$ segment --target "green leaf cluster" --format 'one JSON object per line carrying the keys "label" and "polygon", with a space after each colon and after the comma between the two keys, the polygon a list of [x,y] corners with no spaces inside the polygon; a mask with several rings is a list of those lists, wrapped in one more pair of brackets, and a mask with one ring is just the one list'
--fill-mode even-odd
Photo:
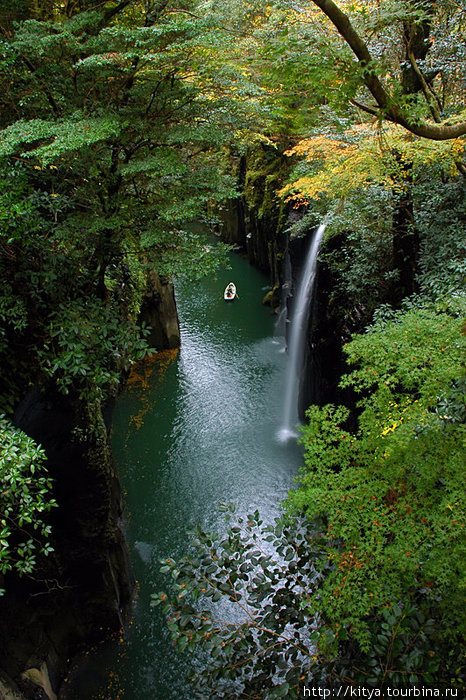
{"label": "green leaf cluster", "polygon": [[128,370],[131,364],[144,357],[149,351],[144,338],[150,331],[146,328],[137,328],[124,318],[118,318],[118,307],[96,300],[84,302],[76,301],[67,304],[61,304],[50,319],[49,340],[41,349],[38,354],[45,375],[54,378],[60,391],[66,394],[72,389],[78,392],[81,398],[91,401],[98,399],[102,400],[118,385],[122,371]]}
{"label": "green leaf cluster", "polygon": [[[37,157],[43,165],[48,165],[64,153],[88,147],[98,142],[118,135],[121,127],[119,121],[114,118],[95,118],[81,119],[77,116],[65,121],[47,121],[38,119],[24,122],[20,121],[3,130],[0,141],[0,156],[6,156],[19,152],[22,157]],[[47,144],[21,151],[24,144],[32,144],[49,139]]]}
{"label": "green leaf cluster", "polygon": [[192,679],[197,697],[206,697],[213,692],[218,697],[298,698],[303,675],[312,673],[318,657],[315,647],[318,624],[309,627],[307,603],[315,584],[316,575],[312,549],[308,546],[314,529],[304,520],[287,525],[277,522],[273,525],[264,525],[257,511],[244,517],[233,516],[233,506],[223,506],[227,522],[226,533],[213,535],[199,527],[191,534],[191,553],[179,563],[169,559],[163,561],[161,571],[167,575],[168,591],[152,595],[152,606],[159,606],[168,617],[168,627],[178,650],[194,652],[200,647],[207,653]]}
{"label": "green leaf cluster", "polygon": [[[365,656],[373,650],[382,612],[391,610],[394,604],[401,605],[402,617],[412,618],[412,609],[435,621],[438,644],[437,652],[449,663],[445,649],[454,650],[464,632],[465,619],[461,609],[465,591],[465,520],[462,473],[465,456],[464,301],[454,298],[445,303],[381,316],[367,334],[355,337],[346,347],[349,363],[355,367],[341,382],[362,396],[357,431],[345,428],[349,410],[335,406],[311,407],[308,412],[308,424],[303,430],[306,466],[300,477],[300,487],[289,496],[288,506],[320,522],[321,536],[333,568],[324,580],[320,596],[312,601],[312,612],[323,616],[337,641],[347,644],[355,640]],[[429,659],[426,648],[420,668],[424,674]]]}
{"label": "green leaf cluster", "polygon": [[[44,465],[46,457],[43,449],[21,431],[15,428],[4,416],[0,416],[0,577],[14,570],[21,575],[30,575],[34,570],[38,556],[46,556],[53,551],[50,541],[51,528],[47,521],[46,515],[56,504],[51,496],[52,482],[48,476]],[[5,592],[0,588],[0,594]]]}

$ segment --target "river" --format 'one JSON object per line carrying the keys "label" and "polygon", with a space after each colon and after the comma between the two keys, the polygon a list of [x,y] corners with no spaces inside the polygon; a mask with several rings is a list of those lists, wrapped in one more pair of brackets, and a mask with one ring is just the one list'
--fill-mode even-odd
{"label": "river", "polygon": [[[230,254],[231,271],[219,271],[217,278],[194,283],[179,283],[176,289],[182,341],[181,350],[160,353],[134,373],[116,405],[111,438],[124,492],[127,515],[125,528],[138,585],[138,596],[123,633],[90,653],[78,664],[68,683],[68,691],[59,696],[67,700],[186,700],[191,696],[182,679],[189,665],[189,656],[179,658],[171,644],[159,609],[150,609],[150,594],[164,588],[164,578],[159,572],[160,558],[182,556],[187,547],[187,530],[198,522],[213,529],[223,529],[223,515],[217,510],[220,502],[234,503],[241,514],[258,508],[265,521],[272,521],[280,512],[280,502],[286,494],[301,462],[301,452],[294,442],[280,444],[277,437],[283,410],[285,355],[283,338],[276,338],[270,310],[260,304],[268,283],[267,278],[238,255]],[[221,293],[230,279],[237,284],[239,299],[232,303],[224,303]]]}

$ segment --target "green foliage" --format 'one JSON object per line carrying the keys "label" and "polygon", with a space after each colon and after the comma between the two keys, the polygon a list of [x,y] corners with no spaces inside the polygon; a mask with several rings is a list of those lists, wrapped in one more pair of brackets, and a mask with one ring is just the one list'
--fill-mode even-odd
{"label": "green foliage", "polygon": [[[362,654],[358,645],[351,641],[342,642],[339,634],[338,657],[327,663],[327,672],[330,677],[340,678],[345,684],[362,684],[367,687],[384,688],[405,688],[411,686],[439,687],[443,688],[460,687],[461,661],[457,661],[462,649],[458,647],[439,644],[438,619],[434,611],[433,617],[426,616],[419,608],[402,603],[383,609],[368,622],[371,636],[371,646],[366,654]],[[440,668],[446,658],[446,667]]]}
{"label": "green foliage", "polygon": [[263,525],[258,512],[232,519],[232,506],[226,508],[228,528],[224,535],[214,535],[197,528],[191,538],[192,551],[182,562],[176,562],[170,559],[164,561],[161,571],[170,576],[168,593],[163,592],[153,595],[152,605],[161,605],[162,611],[168,615],[168,626],[179,651],[202,649],[208,654],[202,658],[202,670],[197,669],[192,679],[196,689],[196,697],[205,698],[213,694],[217,697],[260,698],[298,698],[302,676],[309,678],[317,659],[314,643],[317,639],[317,623],[311,627],[306,605],[316,585],[313,553],[308,541],[312,538],[312,528],[305,520],[286,525],[277,522],[273,525]]}
{"label": "green foliage", "polygon": [[[398,273],[393,264],[393,219],[397,203],[397,195],[383,188],[373,185],[356,192],[346,200],[343,206],[334,212],[328,226],[328,238],[321,249],[320,260],[325,263],[332,273],[332,309],[344,309],[349,316],[355,308],[363,311],[365,319],[370,319],[376,308],[388,299],[394,282],[398,277]],[[322,216],[324,206],[329,209],[336,204],[327,200],[318,208]],[[317,211],[313,206],[308,214],[316,218]]]}
{"label": "green foliage", "polygon": [[45,375],[55,378],[59,390],[67,395],[72,387],[81,397],[90,401],[103,398],[118,385],[122,371],[147,354],[148,348],[144,338],[150,332],[144,327],[139,329],[118,316],[118,309],[113,305],[94,300],[86,302],[76,301],[67,305],[61,304],[50,319],[49,340],[38,353]]}
{"label": "green foliage", "polygon": [[359,83],[355,70],[356,65],[350,58],[350,53],[347,47],[329,39],[327,31],[323,30],[321,17],[309,7],[291,7],[289,3],[277,3],[265,23],[256,29],[258,45],[256,62],[262,73],[262,82],[269,94],[274,116],[287,136],[308,133],[310,126],[315,124],[318,129],[337,128],[349,114],[350,99],[354,97]]}
{"label": "green foliage", "polygon": [[11,286],[7,284],[2,290],[0,298],[0,320],[3,325],[0,328],[0,353],[7,347],[6,330],[6,326],[10,325],[14,331],[20,332],[24,329],[27,323],[26,312],[24,301],[14,295]]}
{"label": "green foliage", "polygon": [[328,211],[332,211],[319,259],[324,263],[332,278],[329,309],[339,323],[343,321],[349,331],[361,331],[368,324],[379,306],[394,303],[394,291],[399,283],[400,271],[394,255],[395,243],[401,234],[399,225],[400,213],[409,217],[409,233],[412,238],[411,263],[419,294],[413,303],[420,304],[446,296],[464,294],[465,208],[464,200],[466,191],[462,177],[444,178],[438,165],[419,164],[411,183],[405,182],[401,191],[391,186],[372,183],[363,188],[356,189],[347,197],[341,200],[327,197],[310,204],[304,217],[289,227],[294,235],[303,235],[319,223]]}
{"label": "green foliage", "polygon": [[452,181],[443,183],[441,187],[433,187],[431,177],[427,179],[415,189],[416,207],[416,225],[418,226],[421,240],[418,279],[422,294],[433,300],[444,295],[464,294],[466,237],[466,187],[463,181]]}
{"label": "green foliage", "polygon": [[237,128],[246,129],[262,120],[257,87],[228,57],[232,53],[228,35],[209,16],[196,15],[194,2],[174,11],[164,3],[134,1],[119,3],[84,0],[68,3],[19,0],[6,18],[7,26],[0,38],[0,276],[3,282],[0,298],[0,402],[9,415],[33,383],[49,382],[68,395],[78,414],[90,415],[85,406],[95,406],[115,388],[123,371],[147,352],[146,330],[137,325],[143,296],[153,294],[154,279],[184,274],[197,278],[212,271],[225,257],[225,248],[212,246],[203,232],[192,230],[191,223],[204,217],[207,207],[237,194],[222,149],[230,144]]}
{"label": "green foliage", "polygon": [[359,393],[368,388],[383,395],[383,399],[395,399],[402,396],[413,397],[424,402],[423,410],[433,408],[439,391],[448,387],[449,383],[460,376],[464,340],[462,331],[465,306],[464,299],[452,298],[424,308],[392,312],[388,322],[382,320],[374,324],[365,335],[358,336],[345,348],[350,364],[361,364],[341,384],[352,385]]}
{"label": "green foliage", "polygon": [[[234,138],[234,130],[257,120],[257,108],[247,100],[256,87],[228,59],[219,66],[218,53],[229,51],[229,38],[210,17],[200,17],[191,12],[157,12],[137,0],[132,0],[127,7],[83,1],[68,7],[66,17],[58,4],[48,9],[39,5],[3,37],[0,46],[0,85],[7,108],[1,114],[0,274],[9,281],[0,300],[2,327],[0,341],[3,405],[10,411],[30,381],[39,381],[42,372],[58,381],[60,389],[87,399],[114,386],[118,372],[140,356],[144,347],[136,326],[141,300],[154,273],[167,278],[184,273],[194,278],[211,272],[225,257],[225,248],[211,246],[203,233],[191,230],[190,223],[203,217],[208,206],[237,194],[221,148]],[[240,75],[236,92],[231,89]]]}
{"label": "green foliage", "polygon": [[[308,414],[309,423],[303,431],[306,467],[300,478],[301,487],[289,497],[289,506],[321,523],[321,533],[333,568],[324,581],[320,597],[312,603],[314,613],[322,615],[338,641],[356,641],[366,655],[373,647],[381,612],[399,602],[404,616],[411,607],[427,618],[434,617],[437,637],[444,663],[449,663],[444,649],[454,649],[465,627],[460,612],[465,586],[464,556],[465,552],[462,470],[464,462],[464,419],[466,415],[464,399],[464,304],[457,299],[437,306],[398,312],[378,321],[366,335],[356,337],[346,348],[349,362],[357,367],[342,380],[342,385],[351,387],[364,396],[360,404],[359,429],[354,433],[343,427],[349,411],[340,407],[310,407]],[[429,658],[426,654],[419,666],[425,673]]]}
{"label": "green foliage", "polygon": [[38,555],[47,555],[53,550],[49,542],[50,528],[46,520],[46,515],[56,504],[50,495],[53,481],[46,475],[44,464],[46,458],[43,450],[30,438],[0,415],[0,576],[15,570],[21,575],[30,575],[35,568]]}
{"label": "green foliage", "polygon": [[[117,119],[106,118],[80,119],[78,115],[73,115],[69,121],[48,121],[37,119],[24,122],[20,121],[3,130],[0,141],[0,157],[10,155],[19,152],[22,157],[37,157],[43,165],[48,165],[58,157],[67,152],[77,150],[87,146],[91,146],[98,142],[118,135],[121,127]],[[29,144],[50,139],[50,143],[23,151],[21,150],[24,144]]]}

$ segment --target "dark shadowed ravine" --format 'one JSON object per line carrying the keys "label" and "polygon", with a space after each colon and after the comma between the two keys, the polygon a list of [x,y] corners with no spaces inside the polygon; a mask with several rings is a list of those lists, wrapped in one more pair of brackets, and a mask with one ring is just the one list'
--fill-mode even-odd
{"label": "dark shadowed ravine", "polygon": [[[81,661],[67,683],[69,689],[60,696],[65,700],[170,700],[192,696],[183,681],[190,657],[179,658],[166,632],[160,612],[149,607],[151,593],[164,588],[164,580],[159,571],[161,557],[180,557],[187,549],[186,531],[198,522],[218,530],[224,527],[218,508],[219,501],[233,502],[242,514],[258,507],[266,522],[280,513],[280,502],[287,493],[302,458],[294,441],[281,445],[276,438],[283,412],[285,354],[283,340],[274,336],[274,318],[261,303],[268,279],[237,255],[231,255],[232,270],[219,273],[217,280],[207,279],[198,283],[177,285],[177,296],[182,336],[182,350],[163,352],[134,372],[115,409],[112,442],[125,495],[127,513],[126,530],[139,589],[133,612],[122,635],[92,652]],[[237,284],[239,298],[233,303],[224,303],[222,293],[230,278]]]}

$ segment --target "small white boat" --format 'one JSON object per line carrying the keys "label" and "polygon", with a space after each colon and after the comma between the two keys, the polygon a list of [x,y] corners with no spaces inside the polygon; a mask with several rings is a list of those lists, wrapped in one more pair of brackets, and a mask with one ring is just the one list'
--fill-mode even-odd
{"label": "small white boat", "polygon": [[230,282],[225,289],[224,294],[224,300],[227,301],[232,301],[237,297],[236,286],[233,282]]}

